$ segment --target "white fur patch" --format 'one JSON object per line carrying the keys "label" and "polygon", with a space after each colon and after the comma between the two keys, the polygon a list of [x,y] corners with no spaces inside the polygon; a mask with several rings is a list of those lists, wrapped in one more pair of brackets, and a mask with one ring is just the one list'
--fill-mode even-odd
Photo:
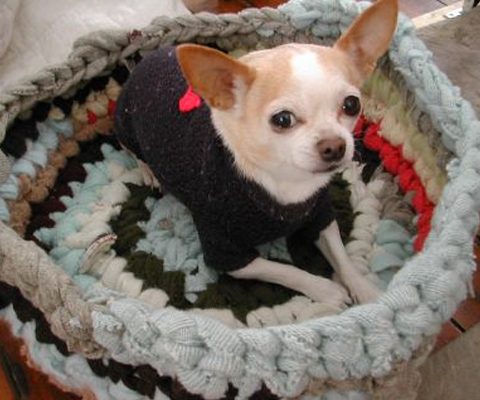
{"label": "white fur patch", "polygon": [[306,51],[297,54],[292,57],[290,62],[292,69],[294,79],[300,82],[307,87],[314,88],[318,86],[320,82],[328,82],[329,78],[324,68],[319,61],[317,54],[312,51]]}

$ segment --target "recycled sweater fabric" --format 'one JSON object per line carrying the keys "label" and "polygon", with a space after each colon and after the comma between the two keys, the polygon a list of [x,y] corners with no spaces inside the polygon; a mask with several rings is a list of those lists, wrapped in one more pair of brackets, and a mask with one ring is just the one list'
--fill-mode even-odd
{"label": "recycled sweater fabric", "polygon": [[117,104],[115,119],[115,133],[120,142],[148,165],[165,190],[171,193],[187,206],[192,213],[199,235],[206,265],[219,271],[232,271],[242,268],[259,256],[256,246],[281,237],[301,235],[302,239],[312,242],[318,238],[319,233],[335,219],[326,188],[322,188],[304,202],[286,205],[278,204],[268,192],[255,182],[244,177],[236,168],[232,154],[224,145],[212,124],[208,106],[202,101],[201,105],[188,112],[180,112],[179,101],[187,93],[188,86],[176,58],[174,47],[165,47],[146,57],[134,70],[125,85]]}

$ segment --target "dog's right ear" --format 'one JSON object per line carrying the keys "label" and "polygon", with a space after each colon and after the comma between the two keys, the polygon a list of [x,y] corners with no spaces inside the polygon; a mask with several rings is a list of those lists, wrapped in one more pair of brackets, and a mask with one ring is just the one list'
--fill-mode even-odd
{"label": "dog's right ear", "polygon": [[396,29],[398,14],[398,0],[377,0],[358,17],[355,20],[349,28],[339,39],[335,44],[334,47],[343,51],[348,54],[360,73],[364,77],[373,70],[377,61],[387,50],[392,37]]}
{"label": "dog's right ear", "polygon": [[236,89],[248,89],[255,77],[255,70],[219,51],[204,46],[188,44],[177,46],[176,52],[177,58],[186,79],[196,93],[203,97],[209,106],[219,109],[224,110],[230,109],[235,103]]}

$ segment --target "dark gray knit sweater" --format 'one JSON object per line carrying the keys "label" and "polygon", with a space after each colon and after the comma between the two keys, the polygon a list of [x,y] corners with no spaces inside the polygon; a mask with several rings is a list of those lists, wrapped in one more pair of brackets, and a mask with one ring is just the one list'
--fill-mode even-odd
{"label": "dark gray knit sweater", "polygon": [[201,106],[188,112],[179,112],[179,101],[187,91],[188,87],[176,59],[174,47],[168,47],[157,51],[143,60],[135,69],[128,80],[118,101],[115,119],[115,132],[120,142],[150,166],[153,172],[164,188],[185,204],[191,211],[200,237],[206,264],[216,270],[231,271],[244,267],[258,256],[256,246],[274,239],[300,232],[306,240],[315,241],[320,231],[330,224],[334,218],[325,189],[319,191],[304,202],[290,205],[280,205],[262,187],[238,173],[231,154],[215,131],[211,121],[209,108],[203,101]]}

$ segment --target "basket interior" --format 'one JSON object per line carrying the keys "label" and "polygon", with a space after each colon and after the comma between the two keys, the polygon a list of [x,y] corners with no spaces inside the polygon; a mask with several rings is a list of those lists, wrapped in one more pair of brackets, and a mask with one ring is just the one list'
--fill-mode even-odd
{"label": "basket interior", "polygon": [[[125,66],[117,65],[114,69],[93,79],[68,95],[40,102],[16,119],[0,147],[13,162],[12,173],[7,183],[0,187],[3,202],[0,214],[5,221],[26,239],[34,241],[49,253],[53,261],[67,272],[84,292],[99,284],[159,307],[171,306],[214,317],[233,327],[259,327],[304,321],[339,312],[327,305],[313,302],[295,292],[273,284],[238,280],[216,273],[205,266],[197,233],[189,211],[172,196],[145,186],[135,160],[123,151],[112,135],[112,119],[117,98],[129,74]],[[349,255],[367,277],[383,289],[405,262],[421,249],[429,231],[432,213],[446,180],[445,166],[451,155],[442,145],[426,114],[418,115],[401,80],[386,57],[382,64],[364,85],[364,111],[355,128],[356,155],[353,165],[335,178],[330,190],[340,227]],[[332,270],[322,255],[306,244],[281,238],[261,247],[261,254],[270,259],[290,263],[314,273],[330,277]],[[141,60],[142,54],[136,53],[127,60],[130,67]],[[231,53],[238,56],[246,51],[237,49]]]}

